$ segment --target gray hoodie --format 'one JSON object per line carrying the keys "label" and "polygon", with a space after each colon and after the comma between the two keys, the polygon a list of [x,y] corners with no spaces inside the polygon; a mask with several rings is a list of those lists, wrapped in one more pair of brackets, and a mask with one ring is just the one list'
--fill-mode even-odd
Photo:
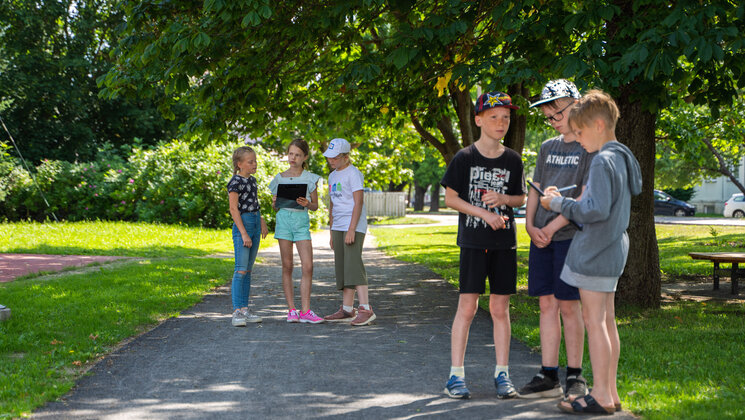
{"label": "gray hoodie", "polygon": [[570,246],[565,263],[571,271],[585,276],[602,277],[619,277],[623,272],[628,253],[629,242],[626,230],[629,224],[631,196],[640,194],[642,187],[642,179],[639,164],[628,147],[615,140],[604,144],[590,165],[587,189],[578,202],[571,198],[557,197],[551,201],[551,209],[582,225],[583,229],[576,234]]}

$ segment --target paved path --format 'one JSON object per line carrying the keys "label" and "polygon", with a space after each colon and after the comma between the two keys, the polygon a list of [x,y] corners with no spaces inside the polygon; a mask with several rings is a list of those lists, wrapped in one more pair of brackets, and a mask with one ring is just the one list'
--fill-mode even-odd
{"label": "paved path", "polygon": [[[34,413],[34,419],[121,419],[150,418],[167,419],[326,418],[396,419],[415,418],[569,418],[555,407],[557,400],[497,400],[493,383],[494,355],[489,314],[479,310],[471,330],[466,367],[468,383],[474,397],[469,401],[451,400],[441,394],[449,367],[449,331],[457,299],[457,291],[423,266],[396,261],[371,247],[368,239],[364,252],[371,286],[371,301],[379,319],[373,326],[355,327],[342,323],[313,325],[286,324],[277,248],[260,252],[265,261],[256,267],[251,299],[265,322],[242,328],[230,327],[230,297],[228,287],[222,287],[177,318],[170,319],[101,360],[66,396]],[[312,308],[323,315],[338,309],[341,294],[334,288],[333,257],[327,246],[327,231],[314,236],[315,268]],[[511,354],[511,375],[518,384],[528,381],[538,368],[540,357],[513,339]],[[633,418],[629,413],[617,413],[611,418]]]}

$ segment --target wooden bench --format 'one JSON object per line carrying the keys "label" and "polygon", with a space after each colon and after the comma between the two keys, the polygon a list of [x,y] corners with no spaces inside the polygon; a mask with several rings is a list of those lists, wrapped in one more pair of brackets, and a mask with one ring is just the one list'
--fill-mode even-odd
{"label": "wooden bench", "polygon": [[[738,263],[745,263],[745,253],[716,252],[712,253],[696,252],[692,252],[688,254],[692,259],[707,260],[712,261],[714,266],[713,273],[714,284],[712,289],[719,290],[719,280],[720,276],[725,276],[730,273],[731,281],[731,294],[738,294],[738,278],[745,278],[745,269],[738,269]],[[720,263],[731,264],[731,270],[720,269]]]}

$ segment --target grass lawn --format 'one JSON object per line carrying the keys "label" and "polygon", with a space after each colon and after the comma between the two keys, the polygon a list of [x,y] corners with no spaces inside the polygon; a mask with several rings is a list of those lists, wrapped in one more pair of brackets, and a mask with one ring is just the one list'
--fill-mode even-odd
{"label": "grass lawn", "polygon": [[[618,378],[619,390],[625,409],[649,419],[685,418],[700,419],[723,418],[728,419],[745,418],[745,382],[741,373],[745,370],[745,310],[741,304],[681,302],[666,303],[659,309],[642,309],[626,306],[617,307],[617,314],[622,350]],[[657,225],[657,234],[660,252],[660,264],[666,281],[674,281],[682,275],[689,279],[691,275],[710,276],[711,265],[690,259],[686,253],[694,251],[745,251],[745,229],[738,227],[718,227],[713,230],[705,226],[675,225]],[[373,232],[380,249],[402,260],[425,264],[456,286],[458,271],[458,249],[456,245],[457,226],[438,227],[396,229],[374,228]],[[518,228],[518,293],[511,300],[512,335],[539,351],[538,300],[527,296],[527,260],[529,239],[523,228]],[[591,380],[590,360],[586,349],[584,361],[586,376]],[[562,347],[561,364],[566,365]],[[486,300],[482,298],[482,307],[487,310]],[[521,378],[516,382],[526,382],[531,378]]]}
{"label": "grass lawn", "polygon": [[[141,258],[129,262],[91,267],[83,272],[57,276],[28,276],[12,282],[0,284],[0,303],[12,308],[12,317],[0,324],[0,418],[14,418],[29,415],[33,409],[66,393],[85,369],[125,339],[138,334],[192,306],[214,287],[227,283],[232,275],[234,261],[230,258],[193,258],[218,253],[232,253],[231,230],[214,230],[177,226],[111,222],[82,222],[78,223],[30,223],[0,224],[0,252],[132,256]],[[261,242],[261,248],[273,245],[276,241],[270,236]]]}
{"label": "grass lawn", "polygon": [[[215,229],[199,228],[177,225],[164,225],[140,223],[95,221],[86,222],[37,223],[33,222],[9,223],[0,223],[0,253],[58,254],[63,255],[97,255],[142,257],[203,256],[221,252],[232,252],[233,248],[230,229]],[[261,242],[261,248],[272,245],[276,242],[271,235]]]}

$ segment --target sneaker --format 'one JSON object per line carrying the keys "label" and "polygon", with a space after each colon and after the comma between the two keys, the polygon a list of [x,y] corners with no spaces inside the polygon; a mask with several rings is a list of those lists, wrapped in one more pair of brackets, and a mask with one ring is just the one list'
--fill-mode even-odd
{"label": "sneaker", "polygon": [[369,324],[377,318],[372,309],[366,310],[360,307],[357,311],[357,315],[355,319],[351,323],[352,326],[363,326]]}
{"label": "sneaker", "polygon": [[232,326],[238,327],[242,326],[246,326],[246,318],[242,311],[238,309],[232,313]]}
{"label": "sneaker", "polygon": [[567,376],[566,383],[566,388],[565,399],[572,401],[577,398],[582,397],[589,394],[586,379],[581,375],[573,375]]}
{"label": "sneaker", "polygon": [[241,311],[245,317],[246,323],[259,323],[263,321],[263,319],[246,308],[247,309],[242,309]]}
{"label": "sneaker", "polygon": [[534,376],[530,382],[518,390],[518,397],[527,399],[540,398],[550,398],[562,396],[563,391],[558,380],[555,381],[540,372]]}
{"label": "sneaker", "polygon": [[325,316],[323,320],[330,321],[344,321],[354,319],[357,311],[353,308],[351,312],[344,311],[343,307],[340,307],[338,311],[332,314]]}
{"label": "sneaker", "polygon": [[446,395],[451,398],[460,399],[466,399],[470,398],[470,393],[465,383],[465,378],[453,375],[450,378],[446,384],[444,391]]}
{"label": "sneaker", "polygon": [[312,310],[308,310],[304,315],[301,311],[299,314],[299,322],[304,323],[309,323],[316,324],[324,322],[324,319],[315,314]]}
{"label": "sneaker", "polygon": [[286,323],[295,323],[299,322],[299,314],[297,310],[293,309],[288,312]]}
{"label": "sneaker", "polygon": [[497,397],[500,399],[504,399],[513,398],[518,394],[510,378],[502,371],[494,380],[495,386],[497,389]]}

